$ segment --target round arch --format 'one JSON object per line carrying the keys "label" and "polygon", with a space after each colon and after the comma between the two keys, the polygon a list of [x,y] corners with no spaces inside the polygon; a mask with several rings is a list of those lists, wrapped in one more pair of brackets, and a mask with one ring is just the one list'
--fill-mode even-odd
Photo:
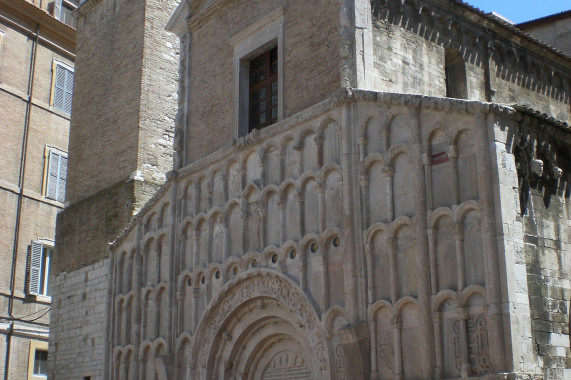
{"label": "round arch", "polygon": [[243,272],[224,286],[205,312],[197,328],[192,349],[192,370],[195,379],[218,378],[225,377],[234,373],[242,375],[246,378],[256,378],[269,368],[276,368],[272,365],[281,355],[285,355],[294,369],[307,370],[311,378],[330,378],[330,363],[326,339],[318,315],[302,289],[281,273],[263,268]]}

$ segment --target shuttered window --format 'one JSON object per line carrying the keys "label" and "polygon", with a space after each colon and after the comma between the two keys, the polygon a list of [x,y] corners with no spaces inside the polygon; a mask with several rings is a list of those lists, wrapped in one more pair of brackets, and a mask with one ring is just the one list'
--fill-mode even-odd
{"label": "shuttered window", "polygon": [[1,68],[2,60],[2,56],[3,48],[4,44],[5,34],[1,29],[0,32],[0,66]]}
{"label": "shuttered window", "polygon": [[45,244],[40,241],[33,241],[30,246],[27,265],[28,269],[27,286],[27,293],[33,295],[38,295],[49,296],[51,293],[51,282],[50,267],[53,250],[53,247]]}
{"label": "shuttered window", "polygon": [[53,16],[57,19],[59,20],[61,15],[62,4],[62,0],[55,0],[54,3],[54,7]]}
{"label": "shuttered window", "polygon": [[58,152],[50,149],[48,152],[48,162],[47,179],[45,195],[47,198],[58,201],[63,203],[65,200],[65,193],[67,174],[67,155],[61,152]]}
{"label": "shuttered window", "polygon": [[73,89],[74,72],[70,69],[56,62],[55,67],[55,72],[53,90],[53,107],[66,113],[71,114]]}

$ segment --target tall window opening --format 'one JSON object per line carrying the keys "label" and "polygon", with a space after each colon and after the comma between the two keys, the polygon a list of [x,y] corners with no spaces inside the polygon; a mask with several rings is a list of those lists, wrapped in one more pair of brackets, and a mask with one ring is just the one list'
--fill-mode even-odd
{"label": "tall window opening", "polygon": [[239,138],[247,135],[254,130],[262,129],[283,119],[284,115],[284,12],[282,6],[230,38],[229,42],[234,48],[234,138]]}
{"label": "tall window opening", "polygon": [[51,268],[51,262],[53,255],[54,249],[52,245],[45,244],[43,241],[33,241],[30,247],[28,259],[28,268],[27,293],[33,295],[50,296],[53,283]]}
{"label": "tall window opening", "polygon": [[446,92],[447,97],[462,99],[467,99],[467,81],[465,63],[458,49],[452,48],[445,48],[445,70]]}
{"label": "tall window opening", "polygon": [[250,61],[249,76],[249,133],[254,129],[261,129],[277,122],[278,118],[278,55],[277,46],[258,56]]}

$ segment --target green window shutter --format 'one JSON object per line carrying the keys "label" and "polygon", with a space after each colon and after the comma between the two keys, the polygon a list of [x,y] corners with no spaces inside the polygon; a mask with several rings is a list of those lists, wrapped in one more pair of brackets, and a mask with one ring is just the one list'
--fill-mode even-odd
{"label": "green window shutter", "polygon": [[29,269],[28,294],[39,294],[40,286],[41,269],[42,261],[42,254],[43,246],[40,242],[32,241],[29,259]]}

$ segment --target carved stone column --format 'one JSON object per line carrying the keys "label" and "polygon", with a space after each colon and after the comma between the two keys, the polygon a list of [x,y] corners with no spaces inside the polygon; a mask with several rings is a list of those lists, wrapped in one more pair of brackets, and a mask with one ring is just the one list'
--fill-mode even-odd
{"label": "carved stone column", "polygon": [[[468,332],[467,327],[468,311],[461,307],[458,311],[459,315],[459,319],[455,322],[455,328],[460,334],[462,351],[462,361],[463,359],[461,373],[462,378],[466,378],[470,376],[472,372],[470,360],[469,355]],[[458,328],[456,324],[460,324]]]}
{"label": "carved stone column", "polygon": [[319,134],[314,139],[317,149],[317,166],[318,170],[322,168],[323,167],[324,155],[323,148],[324,139],[323,135]]}
{"label": "carved stone column", "polygon": [[260,149],[257,153],[259,158],[260,164],[260,183],[261,181],[260,188],[263,189],[268,183],[267,175],[266,164],[266,152]]}
{"label": "carved stone column", "polygon": [[369,321],[370,343],[370,357],[371,367],[370,378],[373,380],[377,380],[379,377],[378,369],[377,348],[377,337],[376,324],[374,318]]}
{"label": "carved stone column", "polygon": [[397,302],[399,297],[398,286],[398,273],[397,256],[396,258],[397,253],[396,240],[394,237],[387,237],[387,246],[389,250],[389,262],[391,271],[390,272],[391,294],[391,300],[394,306]]}
{"label": "carved stone column", "polygon": [[260,247],[258,248],[262,249],[266,246],[267,240],[267,212],[266,207],[259,207],[258,211],[260,216],[260,226],[259,230],[260,238]]}
{"label": "carved stone column", "polygon": [[192,185],[194,186],[194,190],[192,195],[193,197],[193,214],[194,216],[200,213],[200,185],[197,181]]}
{"label": "carved stone column", "polygon": [[426,197],[427,209],[429,212],[433,210],[433,203],[432,184],[431,157],[425,152],[422,156],[422,160],[424,168],[425,178]]}
{"label": "carved stone column", "polygon": [[192,241],[193,247],[193,269],[197,268],[199,264],[199,258],[200,254],[199,251],[200,245],[199,247],[200,235],[200,231],[196,229],[195,228],[192,232],[192,237],[193,243]]}
{"label": "carved stone column", "polygon": [[372,244],[368,243],[365,246],[365,251],[367,267],[367,298],[369,307],[374,303],[375,297],[374,274],[374,261]]}
{"label": "carved stone column", "polygon": [[362,210],[363,228],[367,228],[370,226],[369,207],[369,180],[368,175],[362,175],[360,178],[361,192],[362,206],[363,204]]}
{"label": "carved stone column", "polygon": [[431,289],[433,295],[437,293],[439,289],[438,267],[437,252],[437,229],[433,228],[429,228],[427,231],[429,252],[430,265],[431,283]]}
{"label": "carved stone column", "polygon": [[230,232],[229,228],[228,223],[225,219],[223,222],[223,261],[225,261],[229,258],[231,254],[230,245]]}
{"label": "carved stone column", "polygon": [[328,257],[329,251],[328,247],[321,247],[320,251],[321,265],[321,271],[322,277],[321,275],[322,295],[322,312],[328,310],[329,306],[329,278],[328,274],[329,270],[328,265]]}
{"label": "carved stone column", "polygon": [[380,133],[382,137],[383,147],[383,151],[386,152],[389,150],[390,146],[390,138],[389,131],[390,127],[388,122],[385,122],[381,128],[381,129]]}
{"label": "carved stone column", "polygon": [[[193,332],[195,332],[197,328],[199,320],[199,287],[198,289],[199,284],[193,286],[192,290],[193,294],[192,293],[193,299]],[[200,280],[196,278],[197,282]]]}
{"label": "carved stone column", "polygon": [[278,202],[278,206],[280,211],[280,242],[285,242],[287,238],[286,221],[287,223],[286,216],[286,201],[282,199],[281,198]]}
{"label": "carved stone column", "polygon": [[444,357],[443,356],[442,328],[442,313],[438,312],[434,312],[432,316],[434,326],[435,344],[435,358],[436,366],[434,370],[434,375],[435,379],[442,379],[443,377],[444,366],[443,361]]}
{"label": "carved stone column", "polygon": [[361,129],[361,135],[359,139],[358,138],[359,152],[360,162],[364,161],[367,155],[367,144],[368,140],[366,136],[366,125],[362,124],[359,129]]}
{"label": "carved stone column", "polygon": [[296,203],[298,208],[298,215],[299,223],[297,224],[299,229],[298,232],[298,238],[301,240],[305,234],[305,222],[304,201],[304,196],[300,193],[296,193],[295,196]]}
{"label": "carved stone column", "polygon": [[458,157],[457,146],[451,145],[445,150],[451,162],[452,169],[453,193],[453,204],[458,205],[460,204],[460,199],[459,178]]}
{"label": "carved stone column", "polygon": [[208,220],[207,245],[207,249],[206,247],[207,255],[207,261],[209,264],[212,260],[213,256],[213,249],[214,229],[215,221],[211,220]]}
{"label": "carved stone column", "polygon": [[175,327],[176,330],[175,335],[177,336],[184,331],[184,294],[183,290],[184,286],[184,281],[179,288],[176,293],[176,299],[177,307],[176,309],[177,323]]}
{"label": "carved stone column", "polygon": [[453,230],[455,238],[456,255],[457,263],[458,285],[458,290],[461,291],[466,287],[465,257],[464,252],[464,240],[462,224],[457,224]]}
{"label": "carved stone column", "polygon": [[319,231],[322,232],[326,229],[326,215],[325,194],[325,189],[324,187],[320,185],[317,189],[318,194],[319,210]]}
{"label": "carved stone column", "polygon": [[282,149],[278,155],[277,154],[277,158],[279,163],[279,183],[281,183],[285,181],[285,177],[286,167],[285,169],[286,161],[285,163],[286,154],[283,149]]}
{"label": "carved stone column", "polygon": [[400,316],[395,316],[392,321],[393,331],[394,336],[395,372],[395,380],[404,380],[403,368],[402,345],[402,338],[401,334],[402,324],[402,320]]}
{"label": "carved stone column", "polygon": [[394,204],[393,187],[394,169],[390,166],[385,166],[382,171],[385,173],[387,180],[386,190],[387,194],[387,222],[390,222],[394,220]]}

